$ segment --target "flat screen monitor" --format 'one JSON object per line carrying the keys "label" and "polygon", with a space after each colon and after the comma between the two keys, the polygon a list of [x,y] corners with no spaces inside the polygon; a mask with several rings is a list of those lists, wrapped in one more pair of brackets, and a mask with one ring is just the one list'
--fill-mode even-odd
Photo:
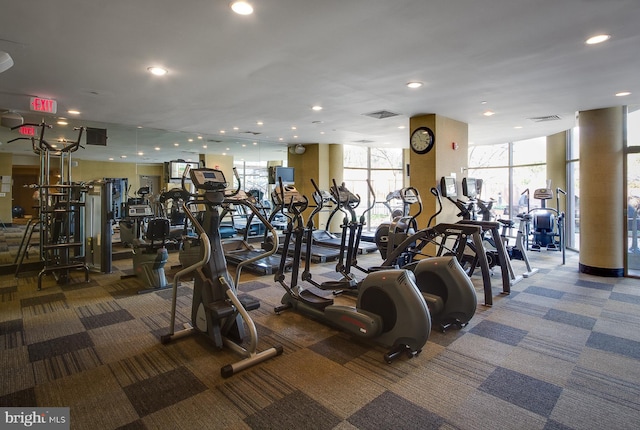
{"label": "flat screen monitor", "polygon": [[442,177],[440,186],[441,190],[442,197],[456,198],[457,196],[456,181],[454,177]]}
{"label": "flat screen monitor", "polygon": [[477,195],[477,190],[476,179],[474,178],[463,178],[462,185],[463,191],[463,195],[471,199],[475,198]]}
{"label": "flat screen monitor", "polygon": [[287,167],[277,166],[275,169],[275,183],[278,184],[280,183],[280,177],[283,184],[294,184],[294,167]]}
{"label": "flat screen monitor", "polygon": [[169,166],[169,178],[172,180],[182,179],[183,174],[188,165],[192,169],[200,167],[198,162],[173,161],[170,161]]}

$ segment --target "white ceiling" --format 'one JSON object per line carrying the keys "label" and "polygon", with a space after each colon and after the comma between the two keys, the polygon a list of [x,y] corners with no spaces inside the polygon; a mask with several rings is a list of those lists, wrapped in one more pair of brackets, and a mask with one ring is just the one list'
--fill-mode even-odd
{"label": "white ceiling", "polygon": [[[552,134],[573,127],[576,111],[627,104],[640,105],[640,0],[254,0],[255,14],[241,17],[230,10],[228,0],[123,0],[101,1],[59,0],[12,0],[0,4],[0,50],[11,54],[16,65],[0,75],[0,110],[28,112],[30,96],[54,98],[58,104],[58,115],[68,118],[67,109],[81,110],[78,125],[98,126],[105,122],[109,137],[107,148],[88,146],[76,154],[78,158],[103,160],[127,154],[127,161],[152,162],[195,157],[200,152],[227,153],[248,160],[285,159],[287,143],[334,143],[397,147],[407,147],[409,117],[432,112],[469,124],[469,141],[480,144],[518,140]],[[30,142],[5,143],[18,135],[0,128],[0,151],[30,153]],[[583,41],[599,32],[613,35],[609,42],[588,47]],[[48,138],[75,138],[48,116],[55,129],[47,131]],[[160,79],[147,73],[147,66],[164,65],[170,72]],[[377,120],[363,114],[385,110],[399,115]],[[529,118],[558,115],[558,121],[535,122]],[[426,84],[414,91],[404,85],[411,80]],[[618,91],[632,91],[629,97],[615,97]],[[496,113],[491,118],[481,115],[488,108]],[[310,109],[316,103],[324,108],[319,113]],[[39,123],[43,116],[26,117]]]}

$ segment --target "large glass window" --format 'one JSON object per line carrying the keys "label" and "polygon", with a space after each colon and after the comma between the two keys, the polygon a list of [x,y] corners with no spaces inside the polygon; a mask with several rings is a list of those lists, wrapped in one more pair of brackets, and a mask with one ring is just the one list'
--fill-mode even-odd
{"label": "large glass window", "polygon": [[580,243],[580,197],[579,156],[579,127],[574,127],[571,132],[567,147],[567,187],[566,230],[566,247],[573,249],[578,250]]}
{"label": "large glass window", "polygon": [[498,218],[513,218],[519,213],[526,212],[528,208],[539,207],[540,204],[532,199],[527,203],[527,189],[532,197],[535,188],[541,188],[546,186],[546,138],[543,137],[510,143],[472,146],[469,152],[469,169],[466,176],[482,180],[482,189],[480,197],[483,201],[493,201],[493,217]]}
{"label": "large glass window", "polygon": [[[362,214],[372,203],[367,181],[370,180],[374,190],[376,203],[381,203],[386,201],[388,195],[393,191],[400,189],[403,185],[403,151],[399,148],[371,148],[348,145],[344,145],[344,180],[346,187],[361,197],[362,201],[357,210],[358,215]],[[367,212],[366,229],[374,229],[382,222],[390,219],[390,211],[382,204],[376,204],[373,209]]]}
{"label": "large glass window", "polygon": [[627,258],[626,271],[628,276],[640,277],[640,246],[638,237],[640,228],[640,110],[637,106],[628,108],[627,121],[627,146],[626,169],[627,205],[627,240],[625,245],[627,249]]}
{"label": "large glass window", "polygon": [[[267,162],[254,162],[240,161],[234,163],[234,167],[237,169],[242,185],[243,190],[247,191],[247,192],[256,190],[259,198],[263,201],[269,201],[268,188],[268,175]],[[235,184],[235,177],[234,179],[234,186]]]}
{"label": "large glass window", "polygon": [[502,166],[504,167],[509,165],[509,144],[488,145],[472,145],[469,149],[469,165],[476,167],[491,167]]}

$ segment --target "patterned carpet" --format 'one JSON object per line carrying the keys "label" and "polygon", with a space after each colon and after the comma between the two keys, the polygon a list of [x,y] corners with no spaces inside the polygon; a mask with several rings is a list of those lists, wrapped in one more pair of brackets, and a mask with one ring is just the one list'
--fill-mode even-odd
{"label": "patterned carpet", "polygon": [[[402,358],[388,365],[383,360],[384,349],[350,339],[344,334],[292,312],[273,314],[284,291],[268,276],[243,275],[239,291],[261,301],[262,306],[251,313],[260,333],[259,351],[276,344],[284,346],[284,354],[224,380],[219,368],[238,359],[229,350],[217,351],[203,336],[187,338],[165,345],[158,338],[168,330],[171,291],[139,295],[135,292],[144,287],[136,278],[121,280],[120,275],[131,269],[131,260],[114,261],[114,273],[107,275],[92,274],[90,283],[84,283],[82,273],[74,274],[73,284],[59,286],[47,276],[42,291],[36,291],[36,277],[0,277],[0,406],[71,407],[71,429],[357,429],[636,429],[640,420],[640,286],[637,279],[598,278],[577,273],[577,257],[570,254],[566,266],[560,266],[560,255],[542,252],[530,256],[539,273],[514,285],[510,295],[503,296],[498,272],[493,277],[494,306],[480,306],[467,328],[440,333],[433,331],[423,352],[414,359]],[[179,321],[187,321],[190,310],[191,282],[183,282],[178,294]],[[334,262],[314,266],[314,280],[332,279]],[[480,278],[473,276],[480,304],[484,301]],[[375,254],[360,257],[364,265],[380,262]],[[177,263],[177,255],[172,253],[167,267]],[[525,269],[515,261],[516,271]],[[167,270],[169,279],[176,270]]]}

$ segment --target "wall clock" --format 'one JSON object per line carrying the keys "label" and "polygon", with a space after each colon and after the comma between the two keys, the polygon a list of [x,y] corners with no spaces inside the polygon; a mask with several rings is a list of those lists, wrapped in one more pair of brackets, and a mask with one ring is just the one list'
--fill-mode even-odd
{"label": "wall clock", "polygon": [[418,154],[424,154],[429,152],[432,148],[435,143],[435,136],[433,132],[430,128],[426,127],[420,127],[415,129],[411,135],[410,142],[410,146],[413,151]]}

